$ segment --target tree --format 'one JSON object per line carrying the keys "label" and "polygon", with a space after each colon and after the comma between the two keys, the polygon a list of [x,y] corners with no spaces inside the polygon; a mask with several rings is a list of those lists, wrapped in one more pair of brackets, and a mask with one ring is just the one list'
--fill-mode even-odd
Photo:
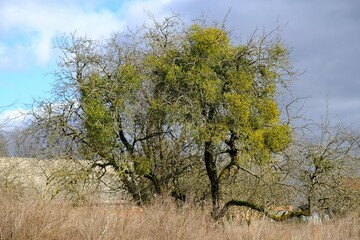
{"label": "tree", "polygon": [[314,212],[331,214],[338,213],[347,213],[350,209],[354,212],[359,201],[359,192],[355,191],[351,188],[351,179],[359,179],[359,172],[360,168],[359,161],[359,135],[353,131],[340,126],[332,126],[328,120],[325,123],[312,125],[313,127],[303,128],[303,134],[297,134],[297,139],[294,140],[291,147],[287,150],[287,161],[292,163],[292,169],[289,171],[293,178],[293,184],[297,189],[298,195],[296,201],[302,201],[308,208],[309,213]]}
{"label": "tree", "polygon": [[[162,124],[161,113],[154,98],[152,82],[148,80],[144,60],[150,52],[155,52],[158,46],[149,44],[143,47],[142,39],[155,39],[155,33],[151,29],[143,30],[134,34],[115,35],[105,43],[94,41],[84,37],[80,37],[75,33],[58,39],[57,46],[63,53],[59,63],[59,71],[54,74],[57,78],[54,90],[54,98],[35,102],[33,114],[35,119],[31,127],[33,136],[42,136],[37,138],[47,152],[54,153],[52,149],[56,148],[54,156],[69,152],[65,148],[70,145],[76,145],[74,153],[79,158],[84,158],[91,161],[91,166],[95,168],[102,168],[105,174],[107,167],[111,167],[118,172],[125,188],[137,201],[146,201],[155,194],[172,191],[174,196],[181,195],[177,179],[187,173],[194,154],[190,149],[192,144],[182,142],[185,136],[169,125]],[[177,18],[173,17],[166,20],[163,24],[169,27],[174,24]],[[67,144],[69,139],[74,144]]]}
{"label": "tree", "polygon": [[205,172],[209,182],[209,190],[213,204],[212,217],[219,220],[231,205],[245,206],[264,212],[264,207],[249,201],[229,199],[222,205],[225,194],[226,184],[233,185],[231,178],[240,174],[248,175],[261,180],[261,171],[276,161],[273,154],[284,150],[291,140],[291,127],[280,121],[280,111],[276,102],[277,88],[287,86],[287,76],[292,76],[291,67],[288,61],[288,51],[274,32],[257,37],[253,36],[244,44],[233,44],[226,29],[217,25],[209,26],[202,22],[187,26],[175,15],[160,22],[154,20],[152,26],[144,26],[135,32],[114,35],[107,42],[99,42],[73,34],[58,39],[57,46],[63,53],[59,63],[53,99],[38,102],[34,109],[35,121],[33,125],[38,132],[48,128],[45,139],[67,138],[76,143],[77,156],[91,160],[91,167],[105,169],[111,167],[118,172],[124,187],[137,201],[145,201],[155,194],[162,194],[172,192],[172,196],[183,196],[185,182],[190,179],[200,180]]}
{"label": "tree", "polygon": [[251,162],[259,165],[268,164],[273,154],[286,148],[291,138],[291,131],[289,126],[281,123],[279,110],[275,99],[277,84],[284,84],[283,78],[285,73],[290,73],[287,56],[288,52],[278,39],[269,41],[269,35],[261,36],[259,40],[252,38],[246,45],[233,45],[224,29],[203,26],[194,24],[187,30],[184,38],[179,47],[168,51],[160,56],[152,56],[148,61],[151,67],[151,75],[155,84],[155,93],[158,93],[159,102],[166,105],[170,105],[177,111],[168,113],[172,116],[176,115],[183,126],[189,126],[190,132],[199,152],[202,152],[203,159],[210,184],[214,219],[220,219],[230,205],[243,205],[257,209],[261,208],[247,202],[232,200],[227,202],[221,209],[221,183],[230,176],[233,169],[244,170],[244,166],[249,166]]}

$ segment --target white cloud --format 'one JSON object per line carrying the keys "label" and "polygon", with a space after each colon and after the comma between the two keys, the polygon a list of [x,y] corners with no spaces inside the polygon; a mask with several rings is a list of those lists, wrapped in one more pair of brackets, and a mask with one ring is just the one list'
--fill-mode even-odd
{"label": "white cloud", "polygon": [[[49,61],[51,50],[52,39],[58,34],[67,33],[77,31],[81,34],[86,34],[90,37],[95,38],[101,38],[108,35],[112,32],[122,30],[125,25],[124,21],[115,13],[105,10],[87,12],[80,4],[76,5],[69,2],[66,3],[58,1],[56,3],[49,1],[18,1],[8,1],[0,5],[0,14],[1,18],[0,29],[0,36],[3,35],[3,40],[7,34],[16,35],[16,38],[8,39],[11,43],[5,41],[1,42],[2,50],[0,53],[0,65],[6,66],[10,62],[17,63],[21,62],[21,54],[15,52],[13,46],[18,44],[30,54],[31,55],[22,60],[32,62],[35,60],[40,65],[44,65]],[[6,54],[10,51],[5,49],[7,44],[12,46],[12,54]],[[18,41],[15,44],[11,41]]]}
{"label": "white cloud", "polygon": [[28,121],[31,117],[26,110],[21,108],[17,108],[17,109],[3,111],[0,115],[0,130],[9,131],[11,131],[25,126],[26,121]]}
{"label": "white cloud", "polygon": [[129,1],[125,3],[121,11],[125,14],[125,19],[128,25],[135,26],[140,25],[149,20],[147,15],[147,11],[154,15],[157,19],[161,19],[171,14],[171,4],[177,1],[173,0],[138,0],[136,1]]}
{"label": "white cloud", "polygon": [[[147,19],[145,12],[147,10],[154,13],[159,19],[171,11],[165,8],[174,0],[151,0],[125,1],[123,5],[116,10],[95,5],[102,1],[97,1],[90,3],[81,0],[73,1],[56,1],[34,0],[30,1],[20,0],[13,0],[0,3],[0,36],[4,36],[2,43],[0,39],[0,68],[20,68],[29,63],[35,62],[39,65],[44,65],[48,63],[51,57],[52,40],[57,35],[76,31],[81,35],[86,35],[91,38],[98,39],[109,37],[112,32],[121,31],[128,25],[139,25]],[[11,35],[12,39],[7,39],[6,35]],[[15,49],[14,45],[21,45]]]}

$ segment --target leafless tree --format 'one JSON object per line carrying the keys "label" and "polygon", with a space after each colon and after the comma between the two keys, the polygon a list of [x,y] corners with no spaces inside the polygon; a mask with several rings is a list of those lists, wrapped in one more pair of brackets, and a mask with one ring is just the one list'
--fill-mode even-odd
{"label": "leafless tree", "polygon": [[298,196],[293,200],[299,204],[302,203],[307,207],[309,212],[315,211],[322,212],[343,213],[355,208],[359,201],[359,192],[353,191],[344,184],[348,179],[359,179],[360,175],[360,135],[351,129],[347,129],[342,126],[332,126],[328,120],[322,124],[316,124],[303,129],[302,134],[298,133],[290,149],[288,149],[286,157],[287,169],[291,178],[290,182],[297,190]]}

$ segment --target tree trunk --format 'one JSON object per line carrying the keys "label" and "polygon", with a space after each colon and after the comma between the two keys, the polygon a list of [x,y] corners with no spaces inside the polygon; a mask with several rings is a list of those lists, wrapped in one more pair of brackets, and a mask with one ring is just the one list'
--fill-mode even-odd
{"label": "tree trunk", "polygon": [[216,219],[219,212],[220,204],[220,194],[219,179],[217,174],[216,159],[215,161],[213,150],[214,152],[214,146],[212,142],[210,141],[206,141],[205,144],[204,160],[205,162],[207,174],[210,182],[211,188],[212,203],[213,207],[212,215],[214,219]]}

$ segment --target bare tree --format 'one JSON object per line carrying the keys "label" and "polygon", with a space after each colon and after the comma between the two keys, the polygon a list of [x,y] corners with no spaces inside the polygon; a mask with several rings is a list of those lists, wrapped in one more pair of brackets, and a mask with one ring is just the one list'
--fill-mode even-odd
{"label": "bare tree", "polygon": [[343,213],[348,211],[356,206],[359,200],[359,192],[355,192],[348,188],[343,182],[347,179],[355,179],[360,177],[360,144],[360,136],[355,132],[340,126],[332,126],[328,121],[322,124],[316,124],[303,130],[303,135],[298,134],[287,154],[288,170],[292,178],[291,183],[296,188],[299,195],[293,200],[306,206],[309,213],[314,212]]}

